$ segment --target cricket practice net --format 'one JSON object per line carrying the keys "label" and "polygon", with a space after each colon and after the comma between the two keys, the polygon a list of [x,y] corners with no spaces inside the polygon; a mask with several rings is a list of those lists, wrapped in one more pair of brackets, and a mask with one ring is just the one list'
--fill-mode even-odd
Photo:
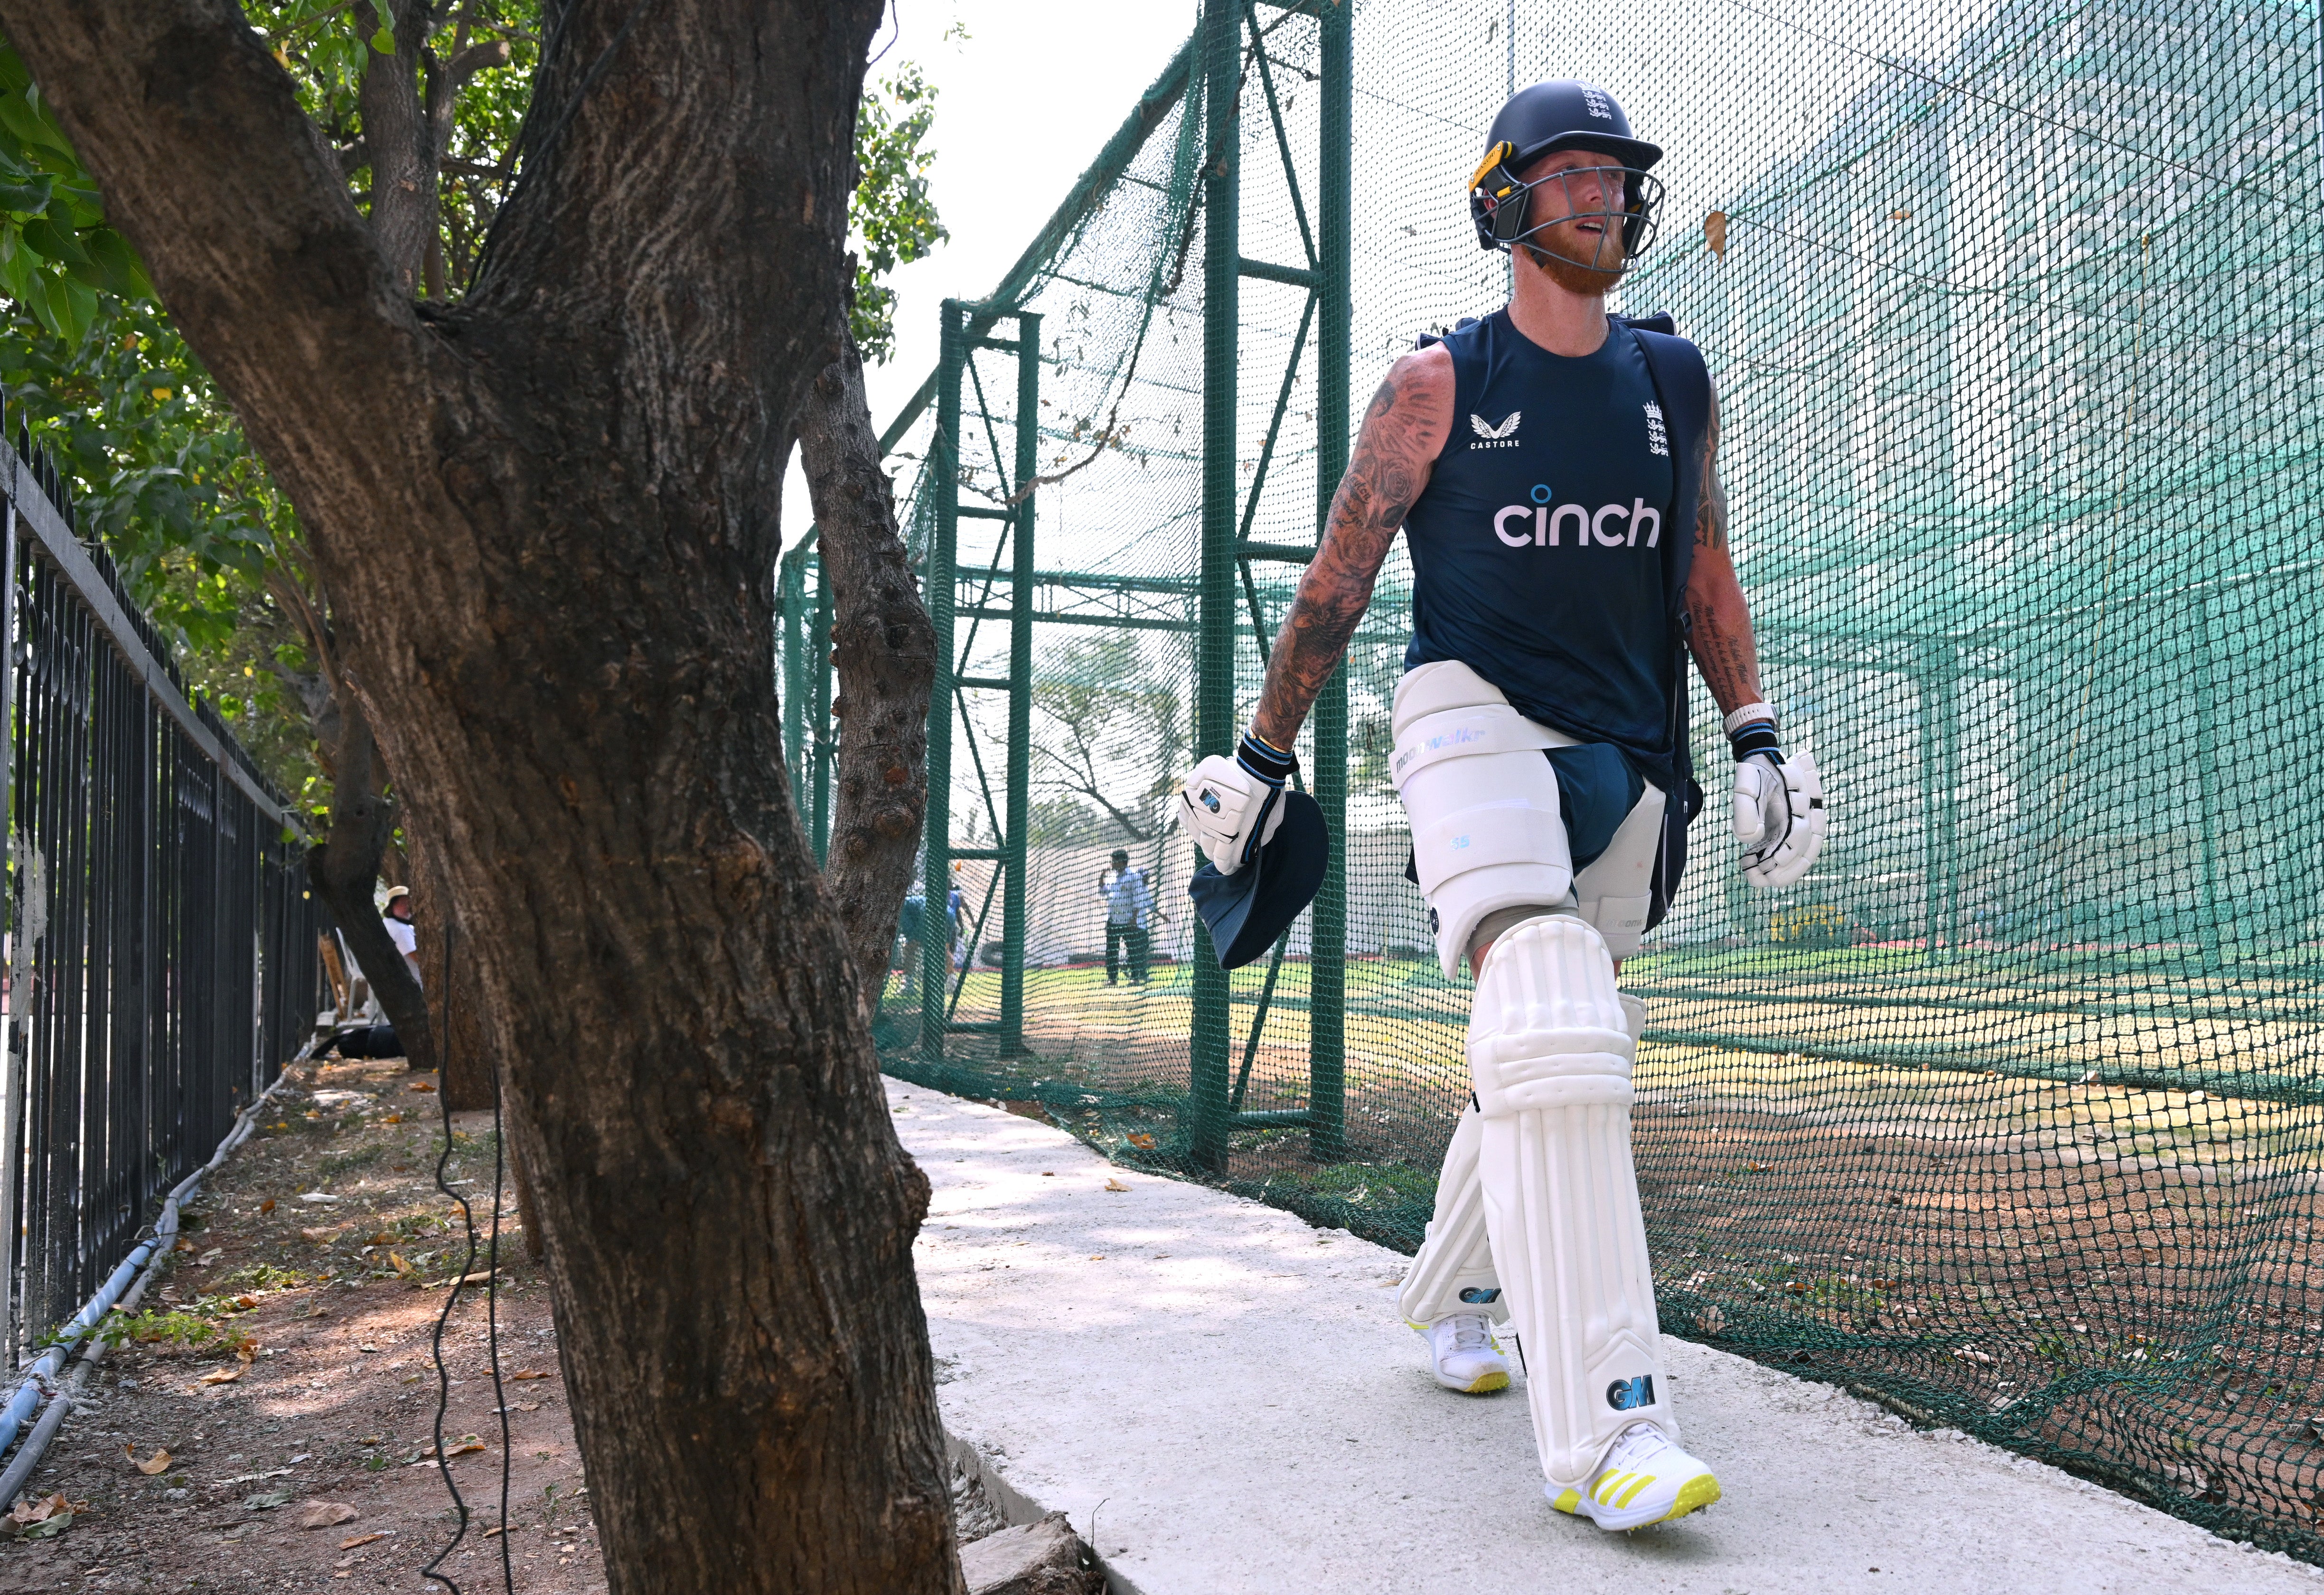
{"label": "cricket practice net", "polygon": [[[1476,248],[1463,189],[1506,93],[1543,77],[1595,80],[1666,151],[1661,235],[1617,296],[1627,313],[1667,310],[1704,351],[1720,391],[1735,547],[1787,747],[1812,749],[1831,796],[1830,843],[1806,881],[1764,896],[1738,879],[1718,710],[1694,686],[1692,750],[1709,797],[1677,906],[1621,980],[1647,1001],[1635,1136],[1665,1329],[1873,1395],[1900,1411],[2070,1467],[2225,1534],[2323,1561],[2324,1297],[2308,1269],[2324,1144],[2318,1034],[2324,791],[2319,210],[2324,20],[2314,0],[2053,4],[2017,0],[1581,0],[1556,8],[1430,0],[1211,5],[1199,29],[998,295],[949,307],[945,366],[890,435],[913,544],[947,644],[926,907],[908,915],[880,1017],[883,1056],[896,1074],[1052,1119],[1120,1161],[1192,1175],[1410,1251],[1467,1082],[1467,985],[1437,971],[1386,764],[1411,574],[1399,549],[1348,659],[1343,711],[1321,712],[1299,753],[1333,823],[1341,868],[1272,956],[1225,978],[1203,969],[1175,781],[1242,724],[1364,396],[1414,337],[1504,301],[1508,263]],[[818,570],[803,552],[784,575],[793,769],[823,841],[832,725]],[[1155,900],[1139,936],[1108,932],[1102,882],[1122,848]]]}

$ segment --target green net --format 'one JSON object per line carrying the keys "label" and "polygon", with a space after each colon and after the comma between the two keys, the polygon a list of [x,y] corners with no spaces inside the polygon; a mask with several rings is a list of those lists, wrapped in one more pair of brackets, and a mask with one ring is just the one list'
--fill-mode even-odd
{"label": "green net", "polygon": [[[1831,843],[1808,880],[1765,896],[1739,881],[1723,823],[1726,756],[1714,708],[1696,687],[1692,742],[1711,797],[1682,897],[1622,982],[1647,1000],[1635,1134],[1665,1325],[2099,1478],[2219,1531],[2324,1561],[2315,1493],[2324,1461],[2319,1300],[2304,1273],[2319,1167],[2319,578],[2306,518],[2320,481],[2317,206],[2324,23],[2315,2],[2242,5],[1580,0],[1551,18],[1498,5],[1370,0],[1352,17],[1350,356],[1356,400],[1415,336],[1502,302],[1507,263],[1475,249],[1461,189],[1510,85],[1570,75],[1605,83],[1667,155],[1663,237],[1620,292],[1620,309],[1670,311],[1709,357],[1725,411],[1721,458],[1769,696],[1834,794]],[[879,1020],[884,1056],[902,1076],[1054,1119],[1118,1158],[1196,1176],[1410,1250],[1466,1083],[1467,983],[1437,972],[1385,761],[1410,567],[1393,556],[1347,666],[1344,759],[1301,757],[1336,818],[1343,871],[1271,957],[1205,987],[1185,890],[1194,854],[1169,821],[1172,779],[1249,712],[1298,565],[1250,550],[1314,545],[1328,316],[1332,70],[1319,18],[1269,4],[1238,15],[1231,96],[1213,97],[1221,51],[1189,45],[998,299],[954,310],[957,423],[943,394],[895,434],[913,541],[952,644],[930,910],[908,917]],[[828,812],[829,689],[812,557],[785,574],[792,766],[816,825]],[[1206,367],[1207,180],[1230,168],[1239,190],[1235,359]],[[1101,881],[1120,847],[1149,883],[1157,913],[1143,934],[1109,933]],[[1229,541],[1204,536],[1205,459],[1234,480]],[[1030,383],[1012,343],[1029,328],[1039,353]]]}

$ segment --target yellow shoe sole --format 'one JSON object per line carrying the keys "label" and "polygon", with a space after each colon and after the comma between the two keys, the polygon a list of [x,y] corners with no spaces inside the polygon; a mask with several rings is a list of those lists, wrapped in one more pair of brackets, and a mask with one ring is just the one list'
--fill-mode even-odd
{"label": "yellow shoe sole", "polygon": [[1707,1473],[1689,1481],[1682,1487],[1670,1510],[1655,1521],[1665,1522],[1678,1518],[1715,1503],[1721,1498],[1721,1490],[1714,1476]]}
{"label": "yellow shoe sole", "polygon": [[1505,1372],[1486,1373],[1464,1388],[1463,1393],[1482,1394],[1499,1391],[1508,1388],[1511,1382],[1509,1375]]}
{"label": "yellow shoe sole", "polygon": [[[1673,1521],[1713,1504],[1720,1499],[1722,1492],[1714,1476],[1707,1473],[1683,1484],[1667,1512],[1649,1523],[1628,1526],[1628,1532],[1657,1523]],[[1581,1491],[1569,1487],[1551,1502],[1554,1510],[1570,1515],[1589,1517]]]}

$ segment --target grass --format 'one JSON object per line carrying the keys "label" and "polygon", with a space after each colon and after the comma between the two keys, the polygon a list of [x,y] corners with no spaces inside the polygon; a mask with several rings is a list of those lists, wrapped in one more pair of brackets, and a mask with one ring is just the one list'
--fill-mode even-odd
{"label": "grass", "polygon": [[385,1141],[375,1141],[345,1153],[327,1154],[319,1159],[317,1166],[319,1179],[327,1180],[339,1175],[378,1164],[388,1153],[391,1146]]}

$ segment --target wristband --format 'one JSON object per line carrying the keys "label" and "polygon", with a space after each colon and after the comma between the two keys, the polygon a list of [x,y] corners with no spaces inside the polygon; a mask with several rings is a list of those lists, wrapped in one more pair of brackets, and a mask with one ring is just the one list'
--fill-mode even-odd
{"label": "wristband", "polygon": [[1244,770],[1270,785],[1278,788],[1284,785],[1296,768],[1296,759],[1292,753],[1277,749],[1253,733],[1246,733],[1237,749],[1236,761]]}
{"label": "wristband", "polygon": [[1782,763],[1776,726],[1770,721],[1755,721],[1729,736],[1735,760],[1738,762],[1754,756],[1765,756],[1778,766]]}
{"label": "wristband", "polygon": [[1776,712],[1771,705],[1764,702],[1754,702],[1744,705],[1724,717],[1723,729],[1731,739],[1741,727],[1755,721],[1764,721],[1772,725],[1777,721]]}

